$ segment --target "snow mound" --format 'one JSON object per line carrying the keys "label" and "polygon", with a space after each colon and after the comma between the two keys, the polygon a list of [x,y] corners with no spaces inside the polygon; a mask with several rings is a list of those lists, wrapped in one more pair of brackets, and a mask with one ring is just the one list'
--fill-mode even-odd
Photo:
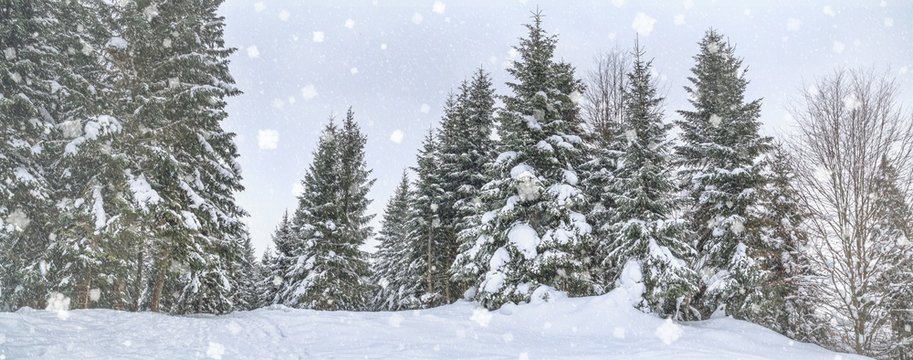
{"label": "snow mound", "polygon": [[[580,298],[565,298],[558,292],[546,288],[536,292],[535,303],[513,306],[505,311],[487,311],[475,303],[463,301],[434,309],[398,312],[326,312],[294,309],[278,306],[220,316],[205,315],[181,317],[149,313],[132,313],[109,310],[69,310],[66,318],[57,317],[57,311],[23,310],[12,313],[0,313],[0,329],[6,340],[0,347],[0,356],[9,359],[126,359],[149,358],[178,359],[292,359],[304,358],[363,359],[449,359],[453,358],[500,359],[674,359],[834,359],[836,354],[814,345],[796,342],[757,325],[728,318],[686,323],[675,322],[637,311],[632,307],[628,290],[621,288],[601,296]],[[859,356],[840,354],[841,359],[864,359]],[[629,268],[630,281],[636,283],[637,274]]]}

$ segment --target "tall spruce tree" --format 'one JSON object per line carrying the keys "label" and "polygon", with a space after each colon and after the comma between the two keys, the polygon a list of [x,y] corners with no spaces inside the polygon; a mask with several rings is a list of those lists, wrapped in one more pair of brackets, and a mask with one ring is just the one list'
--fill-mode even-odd
{"label": "tall spruce tree", "polygon": [[15,308],[22,306],[43,307],[49,285],[46,278],[48,237],[46,212],[51,199],[51,190],[48,185],[42,159],[44,144],[55,125],[52,115],[58,105],[54,98],[52,82],[61,69],[59,51],[48,41],[56,30],[53,25],[52,3],[48,1],[5,1],[0,4],[0,50],[4,56],[0,60],[0,131],[0,222],[0,260],[2,289],[0,295],[4,308]]}
{"label": "tall spruce tree", "polygon": [[364,224],[371,219],[363,214],[368,201],[362,197],[373,180],[366,180],[367,173],[363,156],[364,136],[359,133],[350,112],[343,129],[339,129],[332,121],[325,127],[314,155],[314,159],[303,181],[304,191],[299,197],[299,204],[292,221],[293,236],[289,247],[293,262],[284,271],[284,279],[279,292],[279,303],[294,307],[325,310],[360,310],[367,306],[369,288],[367,283],[368,267],[365,253],[359,248],[370,234],[370,228]]}
{"label": "tall spruce tree", "polygon": [[578,109],[574,99],[582,89],[570,65],[553,60],[557,37],[548,35],[542,27],[541,14],[535,13],[532,24],[526,25],[528,34],[516,48],[520,56],[508,70],[516,82],[507,83],[513,94],[504,98],[505,108],[499,115],[500,153],[493,164],[494,179],[484,186],[484,202],[490,205],[488,211],[477,220],[477,236],[462,256],[473,258],[472,264],[483,270],[476,298],[486,307],[495,308],[506,302],[528,301],[532,295],[545,296],[548,286],[577,295],[590,293],[591,279],[579,255],[579,248],[587,241],[591,229],[582,212],[586,204],[586,197],[578,186],[577,168],[583,161],[581,131]]}
{"label": "tall spruce tree", "polygon": [[[611,184],[612,200],[616,207],[611,222],[610,230],[616,239],[605,263],[616,266],[615,273],[628,273],[632,271],[641,273],[645,289],[643,307],[664,315],[671,315],[680,319],[687,309],[689,299],[697,290],[697,278],[686,262],[694,253],[687,240],[687,230],[684,221],[675,217],[678,205],[673,182],[670,175],[669,142],[665,137],[672,125],[663,123],[662,98],[657,95],[657,90],[651,75],[651,62],[644,59],[644,53],[637,44],[633,54],[634,60],[628,78],[623,129],[627,143],[624,151],[619,157],[619,164]],[[628,279],[618,279],[623,283]]]}
{"label": "tall spruce tree", "polygon": [[871,251],[877,254],[870,263],[873,273],[879,273],[878,285],[867,296],[880,301],[872,301],[871,306],[877,306],[889,315],[885,316],[892,334],[889,339],[880,340],[876,348],[882,348],[883,356],[895,359],[913,359],[913,304],[913,251],[913,212],[899,182],[900,178],[897,169],[886,156],[879,161],[877,176],[873,182],[872,195],[878,216],[871,231],[879,249]]}
{"label": "tall spruce tree", "polygon": [[412,207],[408,224],[409,238],[412,244],[409,253],[409,261],[421,283],[419,299],[423,307],[436,306],[447,302],[450,294],[450,281],[449,269],[453,259],[451,252],[453,242],[448,226],[443,225],[441,213],[445,210],[440,203],[445,195],[441,185],[443,179],[440,171],[439,142],[433,131],[430,129],[417,156],[417,165],[413,169],[417,176],[416,182],[412,197]]}
{"label": "tall spruce tree", "polygon": [[375,310],[393,311],[418,308],[420,304],[420,291],[422,283],[421,275],[416,272],[411,259],[414,248],[409,231],[413,196],[408,177],[404,171],[401,180],[385,210],[381,229],[378,235],[379,245],[374,257],[372,276],[372,283],[379,285],[372,301]]}
{"label": "tall spruce tree", "polygon": [[682,189],[693,203],[686,213],[686,217],[696,237],[695,243],[699,256],[696,266],[704,284],[694,303],[706,317],[721,305],[725,305],[727,312],[743,318],[751,316],[753,294],[764,293],[765,289],[755,258],[765,247],[760,237],[762,220],[756,209],[765,180],[756,161],[769,149],[769,139],[759,135],[760,100],[745,101],[745,92],[748,81],[745,77],[741,59],[735,56],[734,49],[719,32],[710,29],[700,43],[700,53],[695,56],[696,63],[689,78],[691,85],[685,88],[694,109],[678,111],[682,118],[677,123],[681,129],[681,144],[675,148],[682,177]]}
{"label": "tall spruce tree", "polygon": [[769,180],[762,195],[763,204],[766,211],[763,217],[766,221],[763,232],[764,243],[769,244],[768,251],[760,254],[759,261],[764,273],[764,281],[769,284],[764,295],[766,300],[756,311],[755,321],[795,339],[803,341],[818,342],[824,341],[823,329],[815,315],[815,289],[819,280],[814,272],[808,253],[808,235],[803,228],[805,210],[795,185],[795,170],[790,156],[781,144],[773,148],[765,162],[764,174]]}
{"label": "tall spruce tree", "polygon": [[123,37],[115,46],[120,49],[116,63],[123,101],[119,110],[125,124],[123,129],[131,134],[131,142],[124,146],[132,161],[129,166],[136,181],[131,183],[135,199],[149,209],[150,216],[143,216],[140,226],[148,232],[150,240],[146,247],[151,281],[149,308],[155,311],[166,309],[175,312],[226,312],[232,310],[239,290],[239,277],[231,271],[235,263],[244,262],[240,244],[246,237],[246,230],[240,219],[245,213],[235,202],[233,194],[242,189],[234,135],[221,129],[221,121],[225,119],[225,98],[239,94],[228,71],[228,56],[235,50],[224,46],[223,35],[224,19],[215,13],[221,1],[169,1],[146,0],[122,4],[120,19]]}
{"label": "tall spruce tree", "polygon": [[461,85],[459,96],[455,99],[458,103],[449,105],[443,120],[439,146],[440,172],[443,177],[441,186],[444,196],[442,206],[444,210],[442,222],[448,229],[454,241],[449,255],[453,262],[450,266],[452,283],[448,301],[452,301],[455,297],[459,296],[478,279],[478,272],[466,277],[461,271],[464,267],[464,258],[458,258],[457,254],[465,253],[474,241],[472,219],[482,214],[481,189],[488,181],[487,164],[493,159],[495,145],[491,137],[494,126],[494,92],[489,75],[481,68],[476,71],[471,80]]}

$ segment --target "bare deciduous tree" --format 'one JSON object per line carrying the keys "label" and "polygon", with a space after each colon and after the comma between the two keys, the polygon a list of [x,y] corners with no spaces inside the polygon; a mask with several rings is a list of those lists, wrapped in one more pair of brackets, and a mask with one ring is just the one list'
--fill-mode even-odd
{"label": "bare deciduous tree", "polygon": [[615,130],[621,122],[624,110],[624,91],[626,79],[630,66],[630,55],[616,49],[594,57],[594,64],[595,68],[588,72],[585,81],[586,89],[583,95],[582,113],[593,134],[599,139],[610,142]]}
{"label": "bare deciduous tree", "polygon": [[[897,99],[897,85],[887,75],[869,71],[856,70],[837,72],[819,81],[813,89],[805,91],[802,100],[790,109],[799,124],[800,135],[794,144],[799,172],[798,181],[804,204],[811,214],[808,223],[812,246],[812,258],[825,276],[820,288],[822,311],[830,322],[835,337],[831,339],[835,347],[867,355],[886,356],[892,345],[891,305],[899,292],[888,279],[904,266],[909,266],[909,242],[903,234],[906,230],[892,231],[884,220],[900,211],[907,211],[907,206],[890,205],[888,186],[897,186],[892,191],[902,204],[908,204],[910,182],[913,178],[913,119],[903,113]],[[886,185],[885,175],[890,167],[894,178]]]}

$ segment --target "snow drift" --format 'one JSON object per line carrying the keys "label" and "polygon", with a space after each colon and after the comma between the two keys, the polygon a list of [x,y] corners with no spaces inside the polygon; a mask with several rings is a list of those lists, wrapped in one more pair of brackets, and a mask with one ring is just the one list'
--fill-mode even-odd
{"label": "snow drift", "polygon": [[830,352],[814,345],[796,342],[757,325],[728,318],[680,324],[639,312],[631,307],[629,294],[622,288],[602,296],[570,299],[559,296],[543,296],[532,303],[518,306],[509,304],[496,311],[487,311],[474,303],[462,302],[434,309],[398,312],[325,312],[274,307],[227,315],[178,317],[152,313],[132,313],[107,310],[44,311],[26,309],[0,315],[0,358],[13,359],[144,359],[151,358],[174,359],[345,359],[350,358],[389,359],[462,358],[491,359],[633,359],[721,359],[852,359],[861,357]]}

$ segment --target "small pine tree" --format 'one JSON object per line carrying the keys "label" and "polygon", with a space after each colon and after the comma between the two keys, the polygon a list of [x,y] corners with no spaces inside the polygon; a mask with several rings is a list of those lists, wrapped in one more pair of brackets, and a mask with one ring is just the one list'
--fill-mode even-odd
{"label": "small pine tree", "polygon": [[[688,309],[688,301],[698,288],[696,276],[685,261],[692,256],[693,252],[686,239],[687,232],[683,221],[674,217],[678,204],[670,175],[668,141],[665,136],[672,124],[664,124],[661,106],[663,99],[657,95],[656,87],[651,77],[651,62],[643,59],[644,53],[637,45],[634,51],[634,62],[628,77],[628,86],[625,92],[626,102],[623,128],[627,143],[624,151],[619,158],[619,165],[614,175],[611,188],[612,200],[616,207],[611,222],[610,231],[616,239],[606,264],[618,264],[615,272],[623,275],[621,267],[639,266],[645,288],[643,306],[660,314],[681,318],[684,311]],[[618,279],[622,284],[629,279]]]}
{"label": "small pine tree", "polygon": [[691,87],[686,87],[693,110],[682,110],[677,112],[684,118],[676,123],[681,129],[681,144],[675,148],[682,177],[682,189],[693,204],[686,212],[686,218],[696,238],[695,245],[699,255],[696,265],[702,278],[703,286],[694,303],[705,317],[724,304],[727,312],[743,318],[749,317],[755,306],[750,299],[759,299],[751,293],[765,293],[765,284],[761,283],[761,275],[754,257],[763,245],[760,238],[762,220],[759,216],[757,206],[765,180],[756,161],[769,149],[769,139],[759,135],[760,100],[745,102],[744,95],[748,82],[742,69],[742,60],[735,57],[734,47],[726,42],[722,34],[710,29],[700,43],[700,53],[695,57],[696,63],[692,68]]}
{"label": "small pine tree", "polygon": [[286,271],[292,267],[296,260],[294,253],[295,234],[287,211],[283,216],[272,237],[275,254],[267,250],[262,261],[266,268],[265,272],[265,276],[261,279],[260,286],[262,290],[261,302],[264,306],[281,303],[281,293],[282,287],[286,280]]}
{"label": "small pine tree", "polygon": [[381,229],[378,235],[379,245],[375,257],[372,274],[372,283],[379,285],[372,302],[374,310],[393,311],[418,308],[420,304],[420,290],[422,282],[421,275],[416,272],[411,260],[411,255],[413,251],[408,222],[411,216],[411,208],[413,201],[408,177],[404,171],[401,180],[385,210]]}

